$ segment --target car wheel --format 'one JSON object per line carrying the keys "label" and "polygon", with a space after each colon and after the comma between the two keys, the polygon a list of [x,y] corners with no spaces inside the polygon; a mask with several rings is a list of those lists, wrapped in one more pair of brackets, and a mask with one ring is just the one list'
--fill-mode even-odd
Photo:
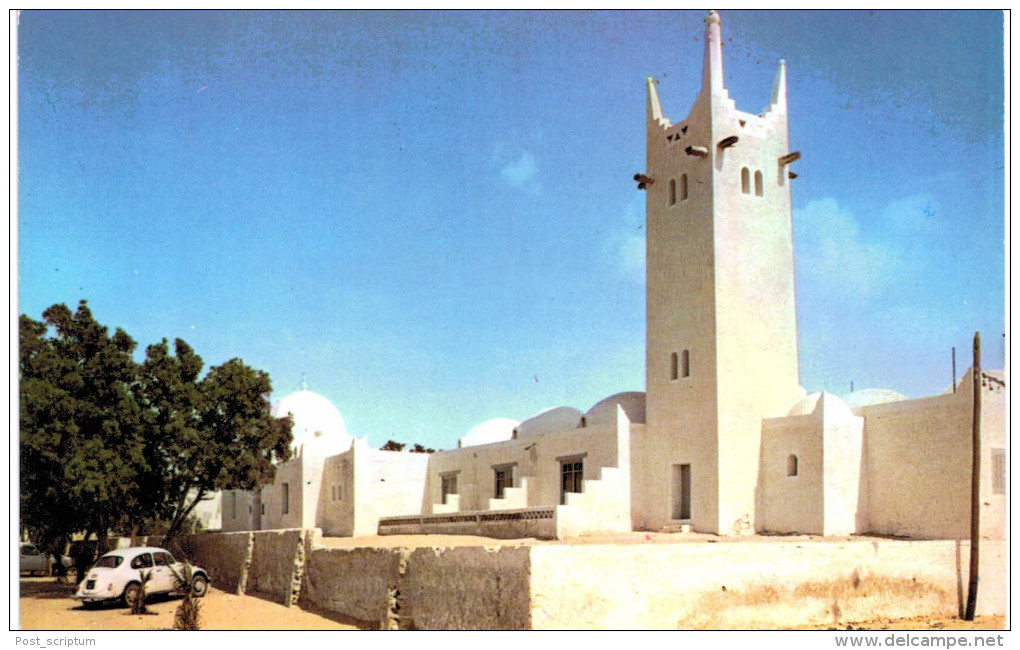
{"label": "car wheel", "polygon": [[141,592],[141,585],[137,582],[130,582],[125,588],[121,598],[124,604],[128,607],[132,607],[134,603],[138,598]]}
{"label": "car wheel", "polygon": [[207,593],[208,585],[206,577],[202,575],[197,575],[193,578],[192,587],[192,593],[194,597],[201,598]]}

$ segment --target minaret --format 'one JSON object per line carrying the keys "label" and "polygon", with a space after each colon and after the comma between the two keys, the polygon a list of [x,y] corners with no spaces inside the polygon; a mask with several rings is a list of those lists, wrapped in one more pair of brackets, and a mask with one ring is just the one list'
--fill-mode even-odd
{"label": "minaret", "polygon": [[695,530],[725,534],[748,531],[753,527],[762,417],[783,416],[799,397],[790,198],[788,165],[793,158],[788,148],[784,63],[780,63],[769,107],[762,114],[741,113],[730,98],[723,82],[721,21],[713,11],[706,18],[702,85],[689,115],[676,125],[664,117],[653,80],[647,82],[647,157],[646,168],[647,291],[646,356],[647,427],[635,480],[634,524],[650,528],[689,522]]}

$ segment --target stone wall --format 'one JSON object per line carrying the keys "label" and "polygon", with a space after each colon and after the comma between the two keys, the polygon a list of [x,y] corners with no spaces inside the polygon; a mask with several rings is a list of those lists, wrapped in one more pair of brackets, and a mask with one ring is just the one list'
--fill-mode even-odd
{"label": "stone wall", "polygon": [[[957,616],[966,595],[968,545],[952,541],[912,542],[875,539],[843,542],[746,542],[732,543],[606,546],[535,546],[531,548],[531,621],[534,629],[765,629],[811,624],[842,623],[876,618],[928,615]],[[978,608],[980,614],[1005,613],[1005,542],[984,542],[981,553],[982,577]]]}
{"label": "stone wall", "polygon": [[302,555],[302,548],[304,544],[303,531],[293,529],[287,530],[255,532],[250,568],[248,571],[245,592],[255,592],[277,598],[281,602],[288,605],[292,603],[294,592],[294,575]]}
{"label": "stone wall", "polygon": [[[550,545],[438,548],[321,548],[313,531],[290,530],[247,534],[208,534],[189,537],[183,545],[190,559],[211,572],[213,586],[233,592],[241,587],[273,596],[286,603],[301,602],[388,629],[766,629],[808,624],[840,624],[879,617],[958,616],[965,601],[969,545],[954,541],[906,541],[859,538],[848,541],[758,540],[744,542],[600,545]],[[1007,542],[987,540],[982,543],[978,614],[1005,614],[1007,583]]]}
{"label": "stone wall", "polygon": [[237,533],[207,534],[188,536],[182,543],[184,553],[190,561],[206,570],[210,577],[211,583],[221,590],[233,593],[244,593],[247,580],[247,570],[252,556],[253,532],[239,532]]}

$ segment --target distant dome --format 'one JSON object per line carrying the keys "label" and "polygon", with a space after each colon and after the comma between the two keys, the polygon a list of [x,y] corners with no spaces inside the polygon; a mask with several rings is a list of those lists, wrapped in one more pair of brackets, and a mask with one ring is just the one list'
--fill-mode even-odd
{"label": "distant dome", "polygon": [[513,429],[520,423],[515,420],[503,418],[495,418],[483,422],[473,427],[459,441],[459,447],[467,447],[505,441],[512,439]]}
{"label": "distant dome", "polygon": [[840,418],[845,417],[853,417],[853,413],[848,405],[840,398],[830,393],[820,392],[816,392],[806,396],[791,409],[788,416],[795,416],[812,414],[818,412],[819,406],[832,417]]}
{"label": "distant dome", "polygon": [[585,424],[590,427],[602,424],[616,424],[616,406],[622,407],[630,422],[636,424],[642,424],[646,423],[645,412],[646,396],[644,392],[622,392],[603,399],[593,406],[585,415]]}
{"label": "distant dome", "polygon": [[580,426],[583,415],[577,408],[561,406],[544,410],[521,423],[517,428],[517,437],[520,438],[575,429]]}
{"label": "distant dome", "polygon": [[907,400],[907,397],[895,391],[887,389],[866,389],[854,392],[848,395],[844,399],[845,402],[855,414],[859,414],[864,407]]}
{"label": "distant dome", "polygon": [[293,436],[292,449],[296,452],[304,445],[305,453],[323,456],[334,455],[348,450],[351,446],[352,438],[347,432],[344,422],[338,409],[326,398],[316,393],[306,390],[301,390],[285,397],[274,405],[271,412],[274,417],[283,417],[289,414],[293,416]]}

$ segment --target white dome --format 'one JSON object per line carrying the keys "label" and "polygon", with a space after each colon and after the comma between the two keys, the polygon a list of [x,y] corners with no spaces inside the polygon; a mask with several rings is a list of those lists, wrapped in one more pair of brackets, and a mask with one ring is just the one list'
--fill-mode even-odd
{"label": "white dome", "polygon": [[517,437],[521,438],[559,432],[579,428],[583,415],[577,408],[563,406],[546,409],[522,422],[517,428]]}
{"label": "white dome", "polygon": [[514,428],[518,426],[519,422],[515,420],[503,418],[495,418],[483,422],[473,427],[459,440],[459,447],[466,447],[506,441],[512,438]]}
{"label": "white dome", "polygon": [[273,406],[271,414],[275,417],[283,417],[289,414],[293,417],[293,435],[292,448],[296,454],[304,445],[304,454],[312,453],[321,456],[334,455],[346,451],[351,447],[352,438],[347,432],[344,422],[339,411],[328,399],[314,392],[303,390],[287,395]]}
{"label": "white dome", "polygon": [[854,417],[850,407],[840,398],[830,393],[822,392],[808,394],[790,410],[789,416],[798,416],[824,412],[828,413],[828,417],[845,418]]}
{"label": "white dome", "polygon": [[907,400],[907,397],[895,391],[887,389],[864,389],[847,395],[844,400],[854,413],[859,415],[864,407]]}
{"label": "white dome", "polygon": [[593,406],[585,415],[585,422],[588,427],[604,424],[616,424],[617,406],[622,407],[630,422],[634,424],[644,424],[646,420],[646,396],[644,392],[632,392],[618,393],[604,399]]}

